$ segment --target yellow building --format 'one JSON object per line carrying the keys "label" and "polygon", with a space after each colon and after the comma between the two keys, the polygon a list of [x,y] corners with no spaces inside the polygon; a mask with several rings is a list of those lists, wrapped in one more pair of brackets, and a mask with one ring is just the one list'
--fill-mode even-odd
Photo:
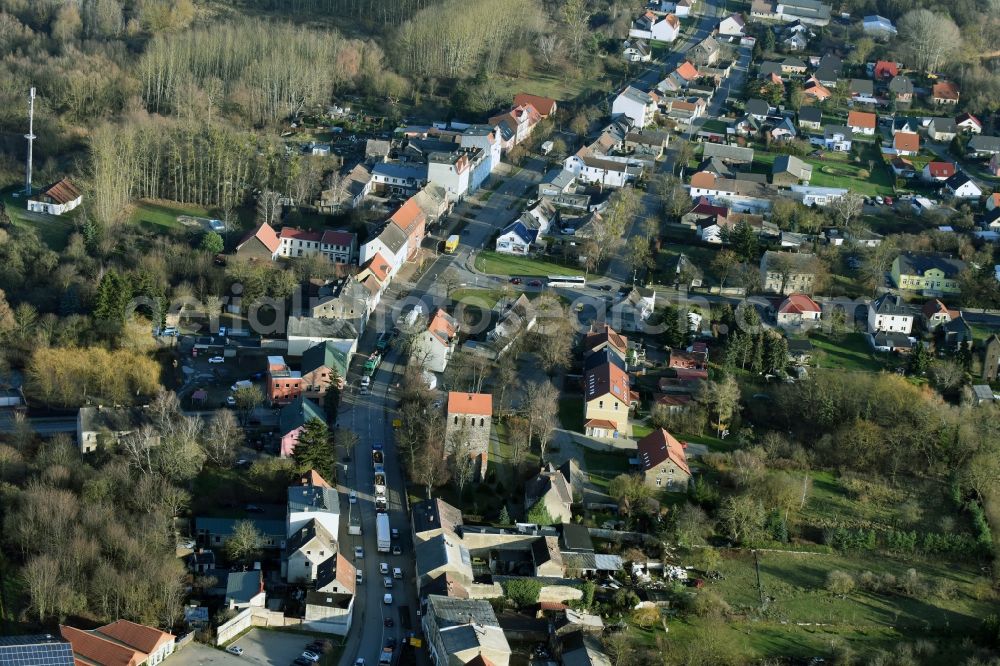
{"label": "yellow building", "polygon": [[937,254],[919,254],[905,253],[899,255],[892,264],[891,274],[893,282],[897,288],[909,291],[917,291],[928,296],[936,296],[944,294],[956,294],[960,292],[958,277],[965,268],[965,263],[957,259]]}
{"label": "yellow building", "polygon": [[587,360],[587,369],[585,375],[585,407],[584,411],[585,433],[590,437],[607,438],[627,437],[630,433],[628,421],[629,417],[630,399],[629,379],[621,361],[610,349],[590,355]]}

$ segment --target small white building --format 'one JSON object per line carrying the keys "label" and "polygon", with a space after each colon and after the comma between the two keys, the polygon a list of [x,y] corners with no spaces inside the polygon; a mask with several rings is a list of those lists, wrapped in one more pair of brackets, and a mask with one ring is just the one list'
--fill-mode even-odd
{"label": "small white building", "polygon": [[431,372],[443,372],[446,367],[457,344],[458,322],[442,309],[438,309],[434,314],[426,330],[414,340],[410,358]]}
{"label": "small white building", "polygon": [[863,17],[862,28],[865,33],[874,37],[882,37],[889,38],[894,37],[897,33],[897,29],[889,19],[878,15],[870,15]]}
{"label": "small white building", "polygon": [[529,253],[531,246],[537,240],[538,229],[530,228],[520,219],[514,222],[500,232],[495,244],[495,250],[499,253],[511,254],[525,256]]}
{"label": "small white building", "polygon": [[57,216],[75,209],[82,201],[82,194],[70,180],[64,178],[45,188],[40,192],[28,199],[27,206],[28,211],[48,214]]}
{"label": "small white building", "polygon": [[945,188],[954,198],[971,199],[979,198],[982,194],[982,190],[968,175],[963,172],[957,172],[945,181]]}
{"label": "small white building", "polygon": [[639,178],[642,173],[643,167],[642,162],[633,158],[614,156],[595,156],[588,147],[583,147],[575,154],[565,159],[564,166],[565,170],[571,173],[579,181],[601,185],[603,187],[612,187],[619,188]]}
{"label": "small white building", "polygon": [[645,40],[637,38],[631,38],[623,42],[623,56],[626,61],[631,62],[649,62],[652,58],[652,54],[648,44]]}
{"label": "small white building", "polygon": [[404,231],[397,225],[389,222],[378,236],[362,245],[360,249],[359,263],[362,265],[366,263],[372,258],[380,254],[389,266],[389,277],[394,276],[405,262],[409,252],[409,241]]}
{"label": "small white building", "polygon": [[658,15],[651,11],[647,11],[634,20],[629,31],[629,36],[645,39],[667,42],[673,42],[679,34],[680,28],[680,22],[676,15],[672,14]]}
{"label": "small white building", "polygon": [[742,37],[745,33],[745,22],[743,16],[738,13],[733,13],[720,21],[718,27],[718,34],[724,36]]}

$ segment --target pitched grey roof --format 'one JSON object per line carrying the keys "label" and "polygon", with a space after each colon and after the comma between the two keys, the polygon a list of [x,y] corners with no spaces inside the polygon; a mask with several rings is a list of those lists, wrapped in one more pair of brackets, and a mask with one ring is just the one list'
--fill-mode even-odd
{"label": "pitched grey roof", "polygon": [[752,98],[746,102],[746,110],[748,114],[759,116],[765,116],[769,114],[771,107],[766,101],[758,98]]}
{"label": "pitched grey roof", "polygon": [[316,318],[310,317],[290,316],[287,325],[287,337],[301,337],[352,340],[358,338],[358,332],[354,324],[349,321],[336,318],[322,317]]}
{"label": "pitched grey roof", "polygon": [[226,600],[232,600],[237,603],[247,603],[261,591],[262,575],[260,570],[253,570],[242,572],[231,572],[228,577],[226,592]]}
{"label": "pitched grey roof", "polygon": [[921,275],[933,268],[940,269],[946,277],[951,278],[956,277],[965,267],[965,262],[949,257],[931,254],[915,254],[905,253],[898,256],[900,274],[912,275],[916,274]]}
{"label": "pitched grey roof", "polygon": [[810,275],[812,272],[811,263],[814,259],[815,255],[810,253],[778,252],[769,250],[765,252],[762,258],[762,266],[766,267],[778,257],[787,257],[791,266],[792,270],[808,271]]}
{"label": "pitched grey roof", "polygon": [[407,236],[400,227],[393,223],[390,223],[385,226],[378,236],[378,239],[394,254],[398,253],[404,246],[407,240]]}
{"label": "pitched grey roof", "polygon": [[439,628],[462,625],[473,623],[485,626],[500,626],[493,608],[488,601],[480,599],[460,599],[437,595],[428,595],[426,614],[434,618]]}
{"label": "pitched grey roof", "polygon": [[763,61],[759,68],[759,78],[767,77],[774,74],[782,75],[782,70],[781,63],[774,61]]}
{"label": "pitched grey roof", "polygon": [[929,125],[932,126],[934,131],[939,132],[948,132],[953,133],[957,132],[956,124],[954,119],[949,117],[939,117],[935,118],[932,118]]}
{"label": "pitched grey roof", "polygon": [[774,159],[772,174],[788,173],[801,180],[805,180],[810,178],[812,170],[812,166],[792,155],[780,155]]}
{"label": "pitched grey roof", "polygon": [[813,122],[822,123],[822,111],[818,107],[808,106],[802,106],[798,112],[800,122]]}
{"label": "pitched grey roof", "polygon": [[754,153],[753,148],[749,148],[718,143],[706,142],[703,145],[703,154],[704,158],[719,158],[723,160],[748,163],[753,161]]}
{"label": "pitched grey roof", "polygon": [[849,90],[853,93],[864,95],[874,95],[874,82],[869,79],[850,79]]}
{"label": "pitched grey roof", "polygon": [[909,78],[904,75],[899,75],[894,77],[893,77],[888,86],[889,91],[895,94],[913,94],[913,85]]}
{"label": "pitched grey roof", "polygon": [[337,542],[336,537],[330,534],[323,525],[312,519],[307,522],[286,541],[286,553],[293,553],[303,546],[315,537],[318,538],[328,546],[332,552],[334,546]]}
{"label": "pitched grey roof", "polygon": [[871,307],[875,314],[901,316],[914,316],[914,312],[900,296],[889,293],[885,293],[871,303]]}
{"label": "pitched grey roof", "polygon": [[968,148],[970,151],[983,152],[1000,152],[1000,137],[984,135],[975,135],[969,140]]}
{"label": "pitched grey roof", "polygon": [[339,496],[336,490],[332,488],[313,486],[290,486],[287,491],[288,499],[288,511],[307,512],[312,511],[340,514]]}

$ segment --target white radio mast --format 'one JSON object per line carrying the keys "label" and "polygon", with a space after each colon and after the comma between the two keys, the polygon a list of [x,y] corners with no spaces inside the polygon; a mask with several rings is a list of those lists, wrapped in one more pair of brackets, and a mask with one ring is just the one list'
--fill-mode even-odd
{"label": "white radio mast", "polygon": [[33,119],[34,103],[36,90],[33,86],[30,90],[29,101],[29,132],[25,136],[28,142],[27,164],[26,173],[25,194],[30,196],[32,192],[32,174],[33,152],[33,142],[36,137],[33,133]]}

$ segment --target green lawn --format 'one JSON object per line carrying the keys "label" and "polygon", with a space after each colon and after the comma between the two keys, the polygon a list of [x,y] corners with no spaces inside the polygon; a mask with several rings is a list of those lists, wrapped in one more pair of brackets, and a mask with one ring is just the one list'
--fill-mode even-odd
{"label": "green lawn", "polygon": [[[140,200],[134,204],[129,218],[131,222],[149,228],[162,231],[167,230],[183,229],[187,226],[178,221],[178,216],[204,217],[210,218],[214,217],[208,208],[199,206],[161,200]],[[200,228],[200,226],[193,226],[190,228]]]}
{"label": "green lawn", "polygon": [[491,309],[495,306],[502,296],[502,292],[497,290],[470,288],[458,288],[451,291],[450,295],[451,301],[464,303],[470,305],[476,305],[484,308]]}
{"label": "green lawn", "polygon": [[628,451],[598,451],[587,448],[583,448],[584,463],[591,482],[596,486],[606,490],[610,481],[617,476],[632,471],[627,459],[635,453]]}
{"label": "green lawn", "polygon": [[519,78],[500,75],[496,75],[491,78],[491,82],[496,86],[498,98],[510,100],[515,94],[523,92],[551,98],[561,102],[568,102],[595,92],[609,92],[610,82],[598,79],[589,79],[582,77],[573,79],[563,76],[539,72],[533,72]]}
{"label": "green lawn", "polygon": [[822,334],[814,334],[809,337],[814,347],[819,353],[813,355],[819,367],[857,371],[877,372],[885,368],[885,364],[874,356],[870,346],[864,335],[860,333],[850,333],[837,340]]}
{"label": "green lawn", "polygon": [[62,216],[55,216],[41,213],[29,212],[26,208],[26,199],[22,196],[15,197],[14,194],[21,191],[20,186],[4,190],[0,196],[13,225],[22,228],[34,230],[40,239],[53,250],[60,251],[65,248],[70,234],[76,229],[76,223],[77,211],[72,211]]}
{"label": "green lawn", "polygon": [[[869,196],[893,194],[894,179],[875,148],[866,148],[860,164],[841,161],[844,157],[831,153],[829,158],[822,159],[807,157],[802,159],[813,167],[810,185],[820,187],[846,188]],[[760,173],[769,173],[778,154],[765,152],[759,150],[754,154],[753,171]],[[868,171],[868,159],[874,160],[874,167],[869,176],[863,178],[858,175],[862,170]],[[827,166],[827,172],[822,171]]]}
{"label": "green lawn", "polygon": [[565,266],[547,261],[518,256],[502,254],[485,250],[478,253],[475,260],[476,269],[487,274],[510,276],[528,276],[573,275],[571,276],[584,275],[583,271],[576,268]]}

